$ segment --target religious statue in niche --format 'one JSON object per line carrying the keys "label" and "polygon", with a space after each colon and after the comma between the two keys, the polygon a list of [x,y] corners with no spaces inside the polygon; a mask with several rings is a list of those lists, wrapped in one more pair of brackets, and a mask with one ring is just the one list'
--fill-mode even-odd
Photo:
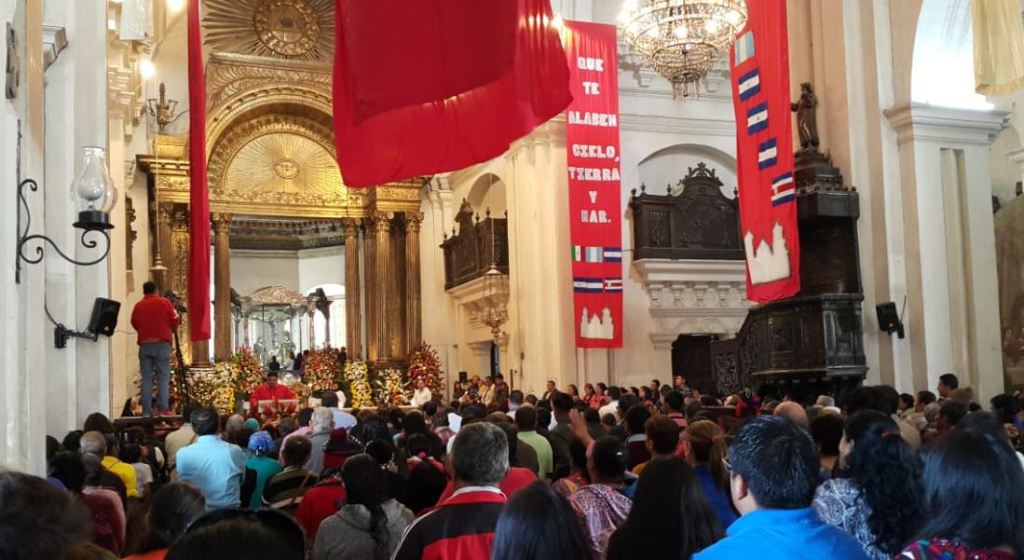
{"label": "religious statue in niche", "polygon": [[803,82],[801,86],[801,94],[799,100],[791,104],[792,109],[797,115],[797,126],[802,150],[816,150],[820,144],[816,120],[817,99],[812,86],[809,82]]}

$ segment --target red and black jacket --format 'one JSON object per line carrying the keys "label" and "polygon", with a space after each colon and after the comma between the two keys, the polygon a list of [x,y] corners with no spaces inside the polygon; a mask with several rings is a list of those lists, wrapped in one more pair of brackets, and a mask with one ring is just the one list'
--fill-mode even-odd
{"label": "red and black jacket", "polygon": [[463,487],[434,510],[417,519],[407,530],[402,542],[392,560],[486,560],[490,558],[496,525],[502,508],[506,501],[505,495],[495,488],[473,487]]}

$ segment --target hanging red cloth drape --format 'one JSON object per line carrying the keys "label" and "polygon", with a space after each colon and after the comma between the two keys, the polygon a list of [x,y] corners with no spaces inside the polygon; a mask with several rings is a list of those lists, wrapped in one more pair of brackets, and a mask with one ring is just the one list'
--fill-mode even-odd
{"label": "hanging red cloth drape", "polygon": [[373,0],[336,0],[336,41],[334,75],[334,119],[338,161],[346,186],[367,187],[407,178],[459,169],[501,155],[513,142],[563,110],[569,102],[568,70],[548,0]]}
{"label": "hanging red cloth drape", "polygon": [[190,167],[190,238],[188,306],[191,341],[201,341],[210,339],[210,221],[207,176],[205,130],[206,120],[206,98],[200,15],[200,0],[189,0],[187,16],[190,129],[189,147]]}

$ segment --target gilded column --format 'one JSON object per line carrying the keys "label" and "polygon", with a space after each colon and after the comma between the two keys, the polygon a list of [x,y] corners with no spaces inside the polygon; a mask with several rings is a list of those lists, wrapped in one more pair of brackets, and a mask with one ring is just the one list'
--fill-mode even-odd
{"label": "gilded column", "polygon": [[421,308],[420,248],[419,235],[423,216],[420,212],[406,213],[405,263],[406,267],[405,288],[406,304],[405,317],[408,349],[407,353],[411,355],[412,351],[422,342]]}
{"label": "gilded column", "polygon": [[389,360],[391,356],[391,339],[392,331],[388,315],[391,297],[391,285],[394,281],[394,272],[391,265],[391,224],[394,214],[386,212],[375,212],[372,217],[375,240],[374,245],[374,298],[371,302],[372,312],[375,319],[375,333],[377,344],[377,353],[373,356],[374,360],[380,362]]}
{"label": "gilded column", "polygon": [[408,344],[405,318],[406,306],[405,288],[406,284],[405,247],[406,235],[405,228],[399,227],[397,223],[393,223],[391,230],[391,244],[389,258],[391,273],[387,282],[388,292],[387,326],[390,345],[390,357],[397,360],[406,358]]}
{"label": "gilded column", "polygon": [[[189,217],[187,209],[182,206],[176,206],[171,214],[168,255],[170,255],[168,262],[169,290],[173,291],[183,306],[188,300],[189,247],[190,243]],[[182,317],[182,321],[179,330],[179,336],[183,357],[186,364],[192,363],[193,353],[189,333],[189,316],[186,312]]]}
{"label": "gilded column", "polygon": [[359,258],[359,235],[360,219],[346,219],[343,223],[345,238],[345,269],[346,319],[346,344],[349,356],[359,360],[363,355],[361,344],[361,329],[362,325],[360,279]]}
{"label": "gilded column", "polygon": [[231,308],[230,244],[229,244],[232,215],[227,213],[214,214],[215,243],[214,313],[215,329],[215,349],[214,356],[217,361],[227,360],[232,353],[231,336],[232,321]]}
{"label": "gilded column", "polygon": [[375,307],[379,285],[376,275],[376,223],[371,217],[365,222],[366,226],[363,233],[363,245],[364,265],[362,286],[365,292],[366,347],[365,361],[370,361],[378,356],[377,318]]}
{"label": "gilded column", "polygon": [[151,270],[152,279],[156,284],[160,295],[171,289],[174,260],[172,256],[172,205],[168,203],[157,203],[155,214],[156,218],[156,233],[153,251],[155,252],[153,266]]}

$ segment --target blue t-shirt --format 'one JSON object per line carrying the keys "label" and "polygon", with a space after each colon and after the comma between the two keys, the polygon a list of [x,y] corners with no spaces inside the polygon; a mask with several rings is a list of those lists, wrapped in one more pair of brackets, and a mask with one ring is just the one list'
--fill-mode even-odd
{"label": "blue t-shirt", "polygon": [[195,442],[179,450],[176,457],[176,468],[179,480],[193,484],[202,491],[206,499],[206,511],[240,507],[240,488],[245,470],[245,455],[238,446],[222,441],[217,435],[204,435],[198,437]]}
{"label": "blue t-shirt", "polygon": [[731,509],[731,498],[727,493],[716,487],[710,471],[708,467],[703,465],[693,468],[702,487],[711,507],[715,513],[719,521],[723,531],[727,530],[737,518],[737,514]]}
{"label": "blue t-shirt", "polygon": [[730,560],[740,558],[756,558],[760,560],[819,560],[823,559],[846,560],[869,560],[860,544],[853,538],[839,529],[822,522],[813,508],[791,510],[758,510],[740,517],[728,529],[726,538],[693,556],[693,560]]}

